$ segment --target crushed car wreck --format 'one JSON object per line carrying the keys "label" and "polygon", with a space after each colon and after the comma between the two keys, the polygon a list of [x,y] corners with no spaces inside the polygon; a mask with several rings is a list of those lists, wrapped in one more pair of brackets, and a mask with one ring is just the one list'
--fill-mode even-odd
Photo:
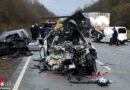
{"label": "crushed car wreck", "polygon": [[[44,75],[48,77],[67,77],[67,79],[71,81],[69,82],[75,84],[80,82],[82,84],[83,83],[90,83],[88,82],[81,82],[85,77],[91,77],[96,78],[94,82],[92,80],[92,83],[95,83],[101,86],[106,86],[109,84],[109,80],[108,80],[104,78],[100,78],[100,77],[104,76],[99,73],[101,72],[97,72],[97,64],[96,66],[97,53],[92,43],[88,42],[82,33],[79,27],[77,25],[83,22],[81,21],[85,19],[81,13],[79,12],[76,13],[68,18],[64,21],[63,26],[64,30],[57,35],[57,31],[55,30],[50,31],[48,35],[46,35],[44,39],[40,39],[39,42],[41,44],[40,59],[33,61],[36,61],[41,62],[37,65],[35,65],[31,68],[33,69],[37,69],[37,68],[41,71],[38,73],[44,72]],[[48,75],[47,72],[48,72],[50,71],[54,74],[59,74],[63,76]],[[77,81],[73,81],[72,77],[75,77]]]}
{"label": "crushed car wreck", "polygon": [[19,50],[23,50],[21,51],[26,50],[27,50],[27,46],[29,43],[29,37],[27,33],[24,29],[19,29],[21,30],[16,30],[2,33],[0,36],[0,55],[4,55],[4,54],[17,52]]}
{"label": "crushed car wreck", "polygon": [[[97,69],[96,62],[97,54],[95,49],[93,45],[89,42],[88,43],[86,39],[83,35],[77,26],[77,24],[81,22],[83,20],[81,19],[73,19],[73,15],[72,17],[70,17],[64,21],[64,32],[60,33],[59,35],[55,35],[55,31],[51,31],[50,34],[43,39],[44,43],[44,48],[45,52],[47,56],[41,59],[40,64],[42,61],[42,68],[36,64],[35,67],[39,68],[41,72],[44,71],[49,70],[54,71],[62,75],[67,75],[70,80],[72,75],[76,76],[77,81],[78,80],[81,80],[82,77],[86,75],[91,75],[89,76],[96,75]],[[79,16],[77,17],[80,17],[80,15],[78,14]]]}

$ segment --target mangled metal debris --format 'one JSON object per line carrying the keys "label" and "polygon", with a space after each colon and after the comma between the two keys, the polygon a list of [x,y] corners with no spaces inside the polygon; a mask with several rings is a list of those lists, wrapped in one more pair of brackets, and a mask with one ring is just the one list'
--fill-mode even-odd
{"label": "mangled metal debris", "polygon": [[[60,73],[60,74],[69,75],[68,77],[71,78],[70,75],[76,75],[78,79],[85,75],[93,75],[97,70],[95,59],[97,58],[97,54],[95,49],[91,43],[88,43],[86,39],[81,32],[77,26],[77,21],[79,24],[82,20],[75,18],[76,19],[70,18],[68,18],[68,19],[64,21],[64,27],[65,29],[63,34],[56,37],[53,31],[50,36],[45,40],[43,41],[48,43],[45,45],[44,43],[45,49],[46,51],[47,49],[47,53],[44,59],[40,59],[43,60],[44,63],[43,64],[44,68],[48,68],[46,66],[49,66],[48,70],[54,70]],[[79,18],[81,14],[75,14],[78,15]],[[54,38],[59,37],[56,39]],[[81,18],[83,18],[82,16]],[[49,55],[49,59],[48,57]],[[45,63],[46,65],[44,65]]]}
{"label": "mangled metal debris", "polygon": [[[62,77],[66,76],[70,81],[74,76],[78,81],[76,82],[81,82],[82,78],[83,80],[85,76],[88,77],[94,77],[98,78],[98,77],[102,77],[102,75],[98,76],[97,73],[96,58],[97,60],[97,53],[92,43],[88,42],[82,33],[82,32],[78,26],[78,24],[82,23],[82,19],[83,21],[85,19],[81,13],[79,12],[78,12],[70,17],[64,21],[63,25],[64,29],[63,32],[59,33],[59,35],[56,35],[55,32],[56,32],[55,30],[50,32],[44,39],[40,40],[42,47],[44,52],[40,53],[40,58],[39,60],[35,60],[33,61],[38,61],[39,63],[38,65],[34,65],[34,68],[38,68],[40,71],[40,73],[45,71],[44,75],[49,77],[49,76],[46,71],[50,71],[56,74],[64,75],[62,76],[56,76],[58,77]],[[104,85],[108,85],[108,80],[103,78],[99,78],[100,79],[95,79],[97,84]],[[71,84],[72,82],[74,83],[76,81],[72,81]],[[42,50],[41,48],[40,50]]]}

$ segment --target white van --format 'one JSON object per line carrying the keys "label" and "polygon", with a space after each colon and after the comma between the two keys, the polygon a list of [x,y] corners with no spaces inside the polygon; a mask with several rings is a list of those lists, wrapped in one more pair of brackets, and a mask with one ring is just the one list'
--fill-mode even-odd
{"label": "white van", "polygon": [[[125,27],[119,26],[115,26],[115,28],[118,34],[118,39],[120,43],[120,44],[124,44],[127,40],[127,31]],[[110,37],[111,39],[114,31],[113,30],[114,27],[106,27],[105,29],[104,27],[103,34],[104,35],[103,38],[99,41],[104,42],[110,42]]]}

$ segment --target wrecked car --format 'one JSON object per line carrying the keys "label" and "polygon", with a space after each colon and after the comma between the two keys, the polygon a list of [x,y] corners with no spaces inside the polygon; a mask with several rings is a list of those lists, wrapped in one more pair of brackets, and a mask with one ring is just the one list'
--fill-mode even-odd
{"label": "wrecked car", "polygon": [[[96,63],[97,54],[95,49],[93,45],[89,42],[86,39],[81,32],[77,24],[81,23],[81,21],[85,18],[79,13],[81,12],[78,12],[70,17],[64,21],[63,25],[64,29],[63,32],[58,35],[55,34],[55,31],[51,31],[44,39],[44,46],[43,44],[45,56],[42,60],[43,64],[43,66],[40,71],[48,70],[55,71],[60,74],[65,75],[67,75],[69,80],[71,77],[71,75],[76,75],[77,79],[77,80],[81,80],[82,77],[86,75],[92,75],[96,74],[97,70]],[[43,54],[42,52],[41,54]]]}
{"label": "wrecked car", "polygon": [[19,50],[23,50],[27,49],[27,46],[29,42],[29,37],[27,32],[23,29],[18,29],[20,30],[16,30],[2,33],[0,36],[0,55],[1,55],[12,52],[17,51],[19,48]]}

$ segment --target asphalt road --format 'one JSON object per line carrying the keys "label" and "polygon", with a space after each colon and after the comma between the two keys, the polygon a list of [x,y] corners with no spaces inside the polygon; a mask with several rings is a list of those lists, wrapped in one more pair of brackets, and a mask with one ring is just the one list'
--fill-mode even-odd
{"label": "asphalt road", "polygon": [[[38,52],[35,52],[33,56],[28,58],[26,59],[28,60],[23,60],[19,66],[11,79],[12,85],[13,90],[130,90],[130,43],[124,44],[126,45],[114,46],[116,45],[110,46],[106,43],[98,43],[92,42],[96,49],[98,54],[98,62],[97,60],[98,71],[102,71],[100,72],[103,73],[107,72],[107,73],[104,77],[112,81],[113,83],[106,87],[102,87],[96,84],[70,84],[68,80],[66,78],[52,77],[48,77],[43,75],[43,73],[39,74],[39,70],[35,69],[30,69],[34,64],[38,64],[32,60],[35,59],[39,58],[39,56]],[[101,64],[106,64],[106,66],[105,66]],[[25,70],[23,70],[23,67],[25,67]],[[22,76],[19,75],[23,74],[22,75]],[[49,74],[51,74],[50,72]],[[20,80],[19,78],[20,76]]]}

